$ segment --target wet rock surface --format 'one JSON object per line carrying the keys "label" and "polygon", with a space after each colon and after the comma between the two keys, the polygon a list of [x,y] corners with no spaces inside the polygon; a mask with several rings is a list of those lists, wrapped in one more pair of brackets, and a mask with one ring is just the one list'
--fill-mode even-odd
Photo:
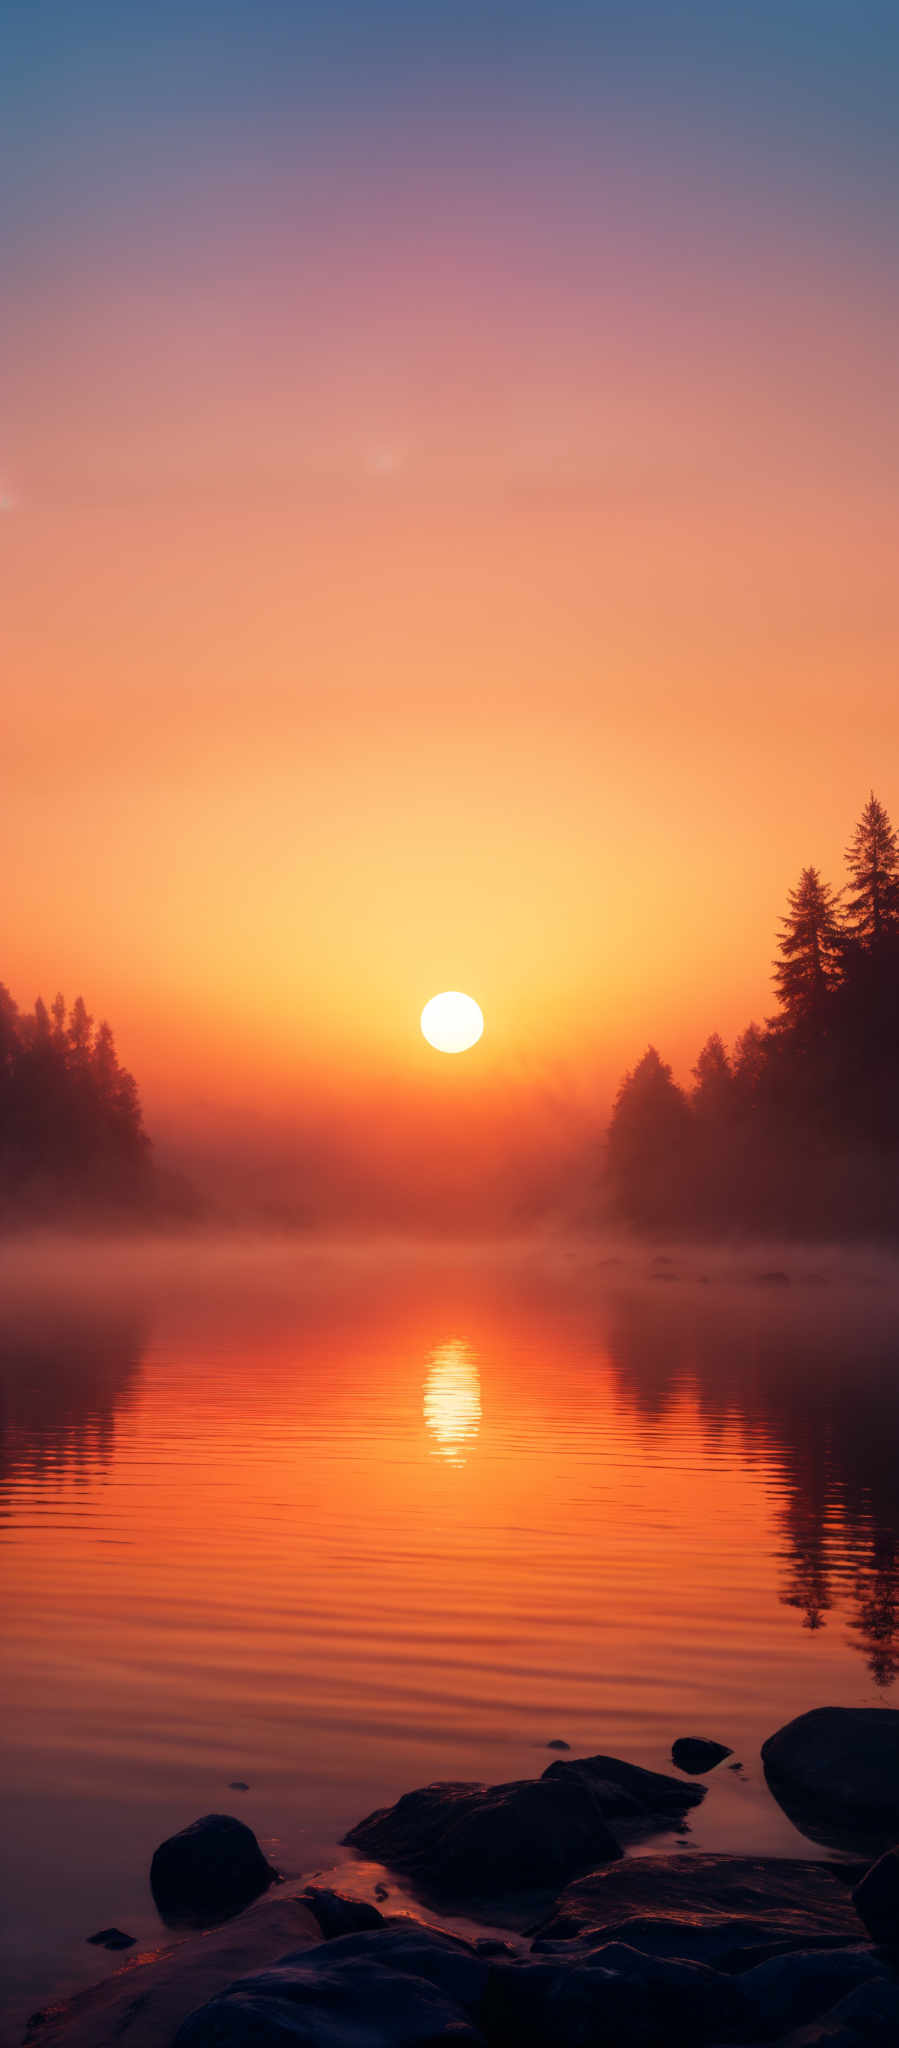
{"label": "wet rock surface", "polygon": [[883,1708],[824,1708],[805,1713],[778,1730],[762,1746],[762,1759],[769,1788],[791,1820],[807,1837],[830,1845],[873,1852],[890,1848],[899,1838],[899,1710]]}
{"label": "wet rock surface", "polygon": [[404,1795],[393,1807],[377,1811],[349,1832],[345,1842],[413,1878],[423,1894],[461,1901],[553,1887],[592,1862],[616,1859],[623,1851],[606,1823],[601,1800],[581,1781],[544,1778],[491,1787],[467,1783],[438,1783]]}
{"label": "wet rock surface", "polygon": [[330,1940],[347,1934],[364,1931],[383,1924],[384,1917],[377,1907],[367,1901],[355,1899],[334,1890],[308,1885],[299,1896],[318,1923],[324,1940]]}
{"label": "wet rock surface", "polygon": [[728,1972],[743,1969],[790,1950],[857,1944],[865,1934],[848,1890],[825,1864],[806,1859],[750,1858],[685,1853],[671,1856],[645,1856],[589,1875],[567,1886],[550,1917],[534,1932],[534,1952],[588,1952],[610,1939],[621,1939],[655,1955],[673,1955],[709,1963]]}
{"label": "wet rock surface", "polygon": [[241,1910],[276,1880],[277,1874],[267,1861],[251,1829],[234,1817],[211,1813],[164,1841],[156,1850],[151,1863],[150,1882],[154,1900],[162,1918],[174,1924],[208,1921]]}
{"label": "wet rock surface", "polygon": [[703,1798],[706,1789],[605,1756],[552,1762],[539,1780],[523,1780],[495,1786],[466,1783],[437,1783],[406,1794],[391,1807],[377,1810],[348,1833],[346,1843],[413,1878],[423,1893],[446,1899],[464,1900],[555,1888],[579,1871],[621,1857],[622,1842],[677,1825],[685,1812]]}
{"label": "wet rock surface", "polygon": [[289,1956],[273,1967],[241,1980],[188,2019],[178,2031],[173,2048],[225,2048],[225,2044],[307,2043],[313,2048],[436,2048],[444,2042],[483,2048],[486,2040],[473,2018],[483,1999],[490,1967],[469,1944],[413,1921],[398,1921],[376,1930],[342,1937],[324,1946]]}

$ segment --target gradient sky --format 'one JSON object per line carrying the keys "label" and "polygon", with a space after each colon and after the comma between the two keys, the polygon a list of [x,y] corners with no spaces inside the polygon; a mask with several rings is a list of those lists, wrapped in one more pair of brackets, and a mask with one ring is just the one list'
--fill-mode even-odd
{"label": "gradient sky", "polygon": [[[4,303],[0,346],[0,677],[7,772],[3,827],[7,896],[2,975],[22,1003],[60,987],[111,1017],[155,1129],[290,1152],[305,1132],[326,1152],[335,1118],[367,1132],[510,1132],[573,1103],[602,1114],[619,1075],[653,1038],[684,1078],[704,1036],[769,1014],[772,938],[788,887],[809,859],[839,881],[842,848],[871,785],[899,813],[899,591],[896,574],[899,16],[893,4],[485,4],[38,4],[4,10],[0,155]],[[421,1003],[446,985],[477,995],[488,1031],[470,1059],[441,1060],[418,1037]]]}

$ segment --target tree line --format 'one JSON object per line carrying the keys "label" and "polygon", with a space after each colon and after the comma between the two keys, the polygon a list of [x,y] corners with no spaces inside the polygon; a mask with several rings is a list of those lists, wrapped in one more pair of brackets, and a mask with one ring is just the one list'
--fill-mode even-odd
{"label": "tree line", "polygon": [[118,1061],[112,1029],[104,1020],[95,1026],[80,995],[69,1010],[59,993],[49,1009],[40,997],[31,1012],[21,1012],[6,987],[0,983],[0,1207],[7,1217],[22,1219],[61,1212],[145,1207],[154,1200],[157,1188],[137,1085],[132,1075]]}
{"label": "tree line", "polygon": [[899,1226],[899,841],[884,806],[872,792],[846,852],[847,881],[837,892],[809,865],[788,895],[773,973],[778,1009],[763,1025],[751,1022],[729,1050],[716,1031],[706,1040],[692,1071],[692,1088],[682,1089],[653,1044],[625,1077],[615,1099],[607,1139],[607,1174],[613,1204],[627,1220],[645,1229],[699,1228],[896,1234]]}

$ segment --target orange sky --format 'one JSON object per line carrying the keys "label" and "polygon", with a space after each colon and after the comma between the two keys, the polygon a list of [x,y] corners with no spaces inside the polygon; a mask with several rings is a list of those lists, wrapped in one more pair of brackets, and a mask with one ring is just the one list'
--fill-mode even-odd
{"label": "orange sky", "polygon": [[[813,190],[725,162],[717,180],[680,139],[643,133],[571,137],[536,168],[526,130],[345,158],[197,159],[126,199],[46,220],[20,267],[2,386],[0,549],[7,901],[2,974],[22,1003],[60,987],[111,1018],[155,1130],[243,1131],[276,1145],[310,1116],[454,1120],[560,1096],[603,1110],[621,1073],[653,1038],[684,1078],[708,1029],[732,1034],[769,1010],[772,933],[801,864],[814,859],[837,882],[842,849],[871,784],[899,812],[896,541],[896,292],[884,224],[865,220],[864,194],[822,216]],[[472,991],[488,1027],[470,1059],[441,1060],[417,1034],[422,1002],[446,985]]]}

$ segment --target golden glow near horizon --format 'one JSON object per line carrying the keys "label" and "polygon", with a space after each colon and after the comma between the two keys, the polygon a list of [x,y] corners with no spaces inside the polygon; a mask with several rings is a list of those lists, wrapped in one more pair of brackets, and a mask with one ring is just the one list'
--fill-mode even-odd
{"label": "golden glow near horizon", "polygon": [[431,998],[423,1008],[420,1021],[422,1033],[427,1041],[434,1049],[444,1053],[456,1054],[469,1050],[481,1039],[484,1029],[484,1017],[479,1005],[473,998],[459,991],[444,991]]}
{"label": "golden glow near horizon", "polygon": [[479,1373],[476,1360],[468,1345],[462,1340],[452,1340],[435,1350],[431,1355],[424,1391],[424,1416],[427,1427],[435,1440],[431,1451],[454,1464],[465,1464],[465,1451],[478,1435],[482,1416]]}

